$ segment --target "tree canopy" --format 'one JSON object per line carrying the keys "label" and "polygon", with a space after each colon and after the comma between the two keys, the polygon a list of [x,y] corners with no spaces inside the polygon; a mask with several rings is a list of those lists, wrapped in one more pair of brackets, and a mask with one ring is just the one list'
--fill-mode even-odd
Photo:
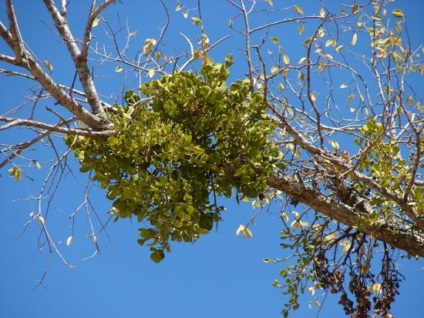
{"label": "tree canopy", "polygon": [[[131,218],[140,223],[138,244],[149,247],[153,262],[163,261],[175,242],[194,242],[217,227],[223,218],[226,200],[250,201],[257,210],[276,209],[281,227],[281,247],[293,251],[289,259],[265,259],[266,263],[278,263],[283,267],[273,285],[291,297],[283,309],[284,317],[300,306],[299,295],[320,289],[336,296],[345,313],[354,317],[389,316],[403,277],[397,265],[400,258],[420,258],[424,256],[424,213],[423,84],[422,44],[414,42],[407,25],[407,18],[396,2],[387,0],[345,1],[338,3],[315,1],[306,7],[299,3],[282,4],[278,1],[226,0],[229,18],[212,22],[217,31],[211,29],[202,2],[180,1],[173,5],[161,0],[143,6],[162,5],[163,19],[155,35],[141,35],[113,15],[112,0],[92,1],[83,25],[73,26],[74,3],[43,0],[49,20],[45,22],[49,32],[57,38],[74,67],[71,84],[60,73],[61,66],[52,62],[49,52],[35,52],[19,28],[22,24],[11,0],[5,0],[6,20],[0,22],[0,67],[2,86],[15,77],[31,85],[20,103],[2,111],[0,133],[20,136],[0,142],[2,157],[0,167],[15,179],[30,178],[34,167],[44,173],[36,199],[40,208],[30,216],[30,222],[41,223],[41,245],[46,244],[67,264],[56,238],[51,237],[48,219],[51,203],[69,175],[83,173],[89,181],[103,188],[104,199],[111,202],[98,229],[91,228],[90,236],[96,248],[109,220]],[[252,237],[253,218],[238,228],[237,235]],[[187,30],[174,29],[173,18],[191,21]],[[93,199],[87,186],[85,207],[93,212]],[[104,80],[115,89],[113,93],[101,91]],[[41,153],[46,146],[51,151],[48,159]],[[71,245],[73,237],[69,236],[66,244]]]}

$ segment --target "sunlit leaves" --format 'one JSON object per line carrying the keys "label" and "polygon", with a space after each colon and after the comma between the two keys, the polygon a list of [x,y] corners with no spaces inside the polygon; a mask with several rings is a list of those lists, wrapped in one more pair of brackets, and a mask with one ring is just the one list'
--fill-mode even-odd
{"label": "sunlit leaves", "polygon": [[[232,197],[234,189],[244,198],[255,198],[265,189],[268,177],[279,156],[278,150],[267,138],[274,132],[275,124],[264,120],[266,107],[261,94],[251,92],[249,80],[233,82],[228,88],[225,83],[229,75],[228,68],[232,63],[232,57],[226,57],[225,65],[212,63],[209,59],[204,60],[201,74],[187,73],[177,73],[143,84],[139,90],[151,101],[143,105],[141,96],[132,91],[125,92],[126,105],[121,107],[110,117],[119,132],[105,140],[99,140],[81,137],[67,137],[67,145],[72,145],[75,154],[82,166],[81,171],[92,171],[95,179],[107,192],[107,197],[114,202],[110,213],[117,218],[135,217],[145,226],[139,230],[140,235],[139,244],[153,247],[151,257],[153,261],[158,262],[163,259],[164,253],[170,251],[169,241],[192,242],[210,231],[215,223],[219,221],[223,207],[216,203],[216,196]],[[253,236],[246,228],[242,234],[247,237]],[[103,161],[97,160],[100,155]]]}
{"label": "sunlit leaves", "polygon": [[287,65],[291,64],[290,63],[290,59],[288,55],[283,55],[283,62]]}
{"label": "sunlit leaves", "polygon": [[123,71],[123,67],[120,65],[119,65],[115,67],[115,72],[119,73]]}

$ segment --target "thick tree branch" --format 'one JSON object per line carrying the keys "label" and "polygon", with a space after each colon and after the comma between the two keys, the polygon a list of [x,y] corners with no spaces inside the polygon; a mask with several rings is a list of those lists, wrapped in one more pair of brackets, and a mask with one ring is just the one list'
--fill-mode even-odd
{"label": "thick tree branch", "polygon": [[6,3],[7,14],[9,22],[12,48],[15,53],[16,57],[16,64],[19,64],[21,62],[23,55],[23,49],[22,40],[20,34],[16,17],[11,0],[7,0]]}
{"label": "thick tree branch", "polygon": [[[52,0],[43,0],[54,22],[55,26],[66,45],[73,60],[79,76],[80,81],[83,87],[89,104],[93,112],[100,120],[102,124],[100,128],[109,128],[110,124],[108,120],[101,101],[99,97],[90,71],[88,67],[88,62],[87,55],[88,49],[85,49],[82,53],[78,45],[76,40],[72,34],[65,17],[60,12]],[[108,5],[115,1],[107,1],[101,6],[102,10],[96,10],[92,13],[99,13]],[[88,46],[89,37],[84,36],[83,48]],[[96,16],[92,14],[89,19],[92,22]],[[86,32],[90,33],[89,30],[92,26],[86,27]]]}
{"label": "thick tree branch", "polygon": [[[372,209],[368,203],[361,198],[350,195],[350,204],[354,203],[354,206],[341,202],[336,201],[314,189],[308,187],[296,180],[284,174],[274,173],[269,178],[268,185],[284,193],[296,201],[306,205],[331,218],[348,226],[357,227],[362,231],[395,247],[403,250],[407,252],[412,256],[424,256],[424,233],[408,229],[401,228],[389,223],[384,218],[372,224],[363,221],[364,216],[372,212]],[[349,197],[348,193],[344,194]]]}

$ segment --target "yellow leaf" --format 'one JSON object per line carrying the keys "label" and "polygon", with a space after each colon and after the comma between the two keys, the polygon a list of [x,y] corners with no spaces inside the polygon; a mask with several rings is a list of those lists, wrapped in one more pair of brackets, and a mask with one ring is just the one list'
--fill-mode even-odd
{"label": "yellow leaf", "polygon": [[315,102],[317,98],[316,92],[311,92],[310,97],[313,103],[314,102]]}
{"label": "yellow leaf", "polygon": [[244,232],[244,236],[248,238],[253,238],[253,234],[249,228],[246,228]]}
{"label": "yellow leaf", "polygon": [[44,60],[44,65],[50,70],[48,71],[53,71],[53,67],[51,63],[47,60]]}
{"label": "yellow leaf", "polygon": [[93,21],[92,26],[93,28],[97,26],[98,26],[98,25],[100,21],[100,20],[97,16]]}
{"label": "yellow leaf", "polygon": [[41,216],[38,217],[38,222],[41,224],[45,224],[45,221],[43,217]]}
{"label": "yellow leaf", "polygon": [[267,1],[271,7],[272,5],[273,7],[273,0],[267,0]]}
{"label": "yellow leaf", "polygon": [[155,58],[158,62],[162,57],[163,56],[162,53],[160,51],[156,51],[155,56]]}
{"label": "yellow leaf", "polygon": [[243,237],[252,238],[253,238],[253,235],[251,231],[244,225],[240,225],[237,230],[236,233],[237,237],[238,236],[242,235]]}
{"label": "yellow leaf", "polygon": [[346,254],[348,252],[351,247],[351,242],[346,240],[341,242],[340,243],[341,247],[342,245],[343,253]]}
{"label": "yellow leaf", "polygon": [[298,34],[301,35],[304,33],[304,25],[303,24],[299,24],[298,30]]}
{"label": "yellow leaf", "polygon": [[402,31],[401,21],[398,21],[395,25],[396,31],[399,33],[403,32]]}
{"label": "yellow leaf", "polygon": [[68,246],[70,246],[71,245],[73,240],[73,236],[69,236],[67,239],[66,244]]}
{"label": "yellow leaf", "polygon": [[404,14],[403,14],[402,10],[398,9],[396,9],[392,11],[393,16],[397,18],[404,18]]}
{"label": "yellow leaf", "polygon": [[338,53],[343,49],[343,45],[339,45],[341,46],[337,46],[335,49],[335,52]]}
{"label": "yellow leaf", "polygon": [[246,227],[244,226],[246,225],[239,225],[238,229],[236,231],[236,235],[239,236],[242,234]]}
{"label": "yellow leaf", "polygon": [[326,13],[325,9],[324,8],[320,8],[320,17],[323,18],[325,17]]}
{"label": "yellow leaf", "polygon": [[315,290],[314,287],[309,287],[308,292],[309,290],[310,295],[314,295],[315,294]]}
{"label": "yellow leaf", "polygon": [[303,12],[300,6],[298,5],[294,5],[294,9],[296,13],[296,14],[301,15],[299,14],[303,14]]}
{"label": "yellow leaf", "polygon": [[329,47],[330,46],[335,47],[336,43],[336,41],[332,39],[328,39],[325,44],[325,47]]}
{"label": "yellow leaf", "polygon": [[308,58],[307,57],[303,57],[299,60],[298,64],[303,64],[308,62]]}
{"label": "yellow leaf", "polygon": [[155,74],[155,70],[153,69],[149,69],[148,74],[148,75],[151,79]]}
{"label": "yellow leaf", "polygon": [[280,215],[280,217],[286,224],[289,220],[289,216],[284,212],[283,211]]}
{"label": "yellow leaf", "polygon": [[148,39],[145,40],[145,43],[143,47],[143,54],[147,56],[148,55],[150,54],[153,47],[156,43],[156,41],[157,40],[148,38]]}
{"label": "yellow leaf", "polygon": [[377,295],[381,293],[382,289],[382,287],[380,283],[374,283],[372,287],[372,289],[373,293]]}
{"label": "yellow leaf", "polygon": [[92,238],[93,243],[96,244],[97,242],[97,236],[95,235],[93,235]]}
{"label": "yellow leaf", "polygon": [[184,5],[180,4],[176,7],[175,11],[179,11],[184,7],[182,6]]}
{"label": "yellow leaf", "polygon": [[287,55],[283,55],[283,60],[286,65],[288,65],[290,62],[289,56]]}
{"label": "yellow leaf", "polygon": [[201,20],[197,17],[193,17],[191,18],[192,20],[194,25],[198,26],[201,25]]}
{"label": "yellow leaf", "polygon": [[340,148],[338,142],[334,140],[331,140],[330,143],[334,150],[338,150]]}
{"label": "yellow leaf", "polygon": [[354,33],[351,40],[351,45],[354,46],[355,46],[355,45],[357,41],[357,33]]}
{"label": "yellow leaf", "polygon": [[117,67],[116,65],[115,72],[119,72],[117,73],[122,72],[123,69],[121,65],[118,65]]}
{"label": "yellow leaf", "polygon": [[332,233],[329,233],[331,234],[327,234],[324,238],[323,241],[327,243],[327,242],[331,242],[336,240],[338,238],[336,234]]}

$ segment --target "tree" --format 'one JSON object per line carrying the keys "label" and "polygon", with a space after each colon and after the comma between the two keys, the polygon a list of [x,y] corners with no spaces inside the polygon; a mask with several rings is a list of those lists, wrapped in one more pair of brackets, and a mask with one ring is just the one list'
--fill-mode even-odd
{"label": "tree", "polygon": [[[222,197],[250,200],[260,209],[271,203],[281,209],[282,247],[293,249],[293,260],[265,260],[269,262],[285,262],[281,282],[274,283],[292,297],[283,314],[299,307],[298,296],[307,290],[321,289],[337,294],[345,312],[355,317],[364,317],[372,313],[386,317],[397,294],[402,276],[396,265],[398,256],[424,257],[422,114],[422,92],[417,84],[424,71],[419,59],[421,48],[412,45],[403,11],[388,1],[351,1],[338,5],[316,3],[307,8],[298,4],[285,7],[271,1],[226,1],[233,15],[228,24],[228,33],[243,44],[242,54],[227,39],[206,31],[207,12],[203,12],[201,0],[192,8],[182,1],[174,9],[161,0],[165,21],[155,37],[146,38],[141,50],[133,52],[131,44],[136,35],[127,25],[112,23],[106,9],[116,1],[93,1],[79,38],[71,27],[72,3],[43,1],[51,20],[50,27],[61,41],[75,68],[72,83],[60,82],[48,57],[33,51],[19,31],[20,21],[10,0],[5,2],[7,21],[0,24],[0,34],[7,48],[0,54],[2,81],[18,77],[33,83],[28,100],[2,114],[0,131],[6,133],[23,128],[22,140],[2,144],[3,160],[0,164],[16,180],[30,176],[30,167],[41,167],[41,161],[28,150],[46,145],[53,151],[50,166],[37,196],[40,208],[30,219],[41,223],[44,241],[68,264],[50,233],[46,221],[51,200],[68,173],[73,172],[70,155],[74,155],[91,182],[100,185],[112,205],[108,215],[114,220],[132,217],[140,221],[139,244],[150,246],[152,261],[160,262],[174,241],[193,242],[209,232],[222,218]],[[167,46],[174,14],[192,21],[191,35],[180,34],[189,49],[180,53]],[[121,96],[103,97],[97,85],[103,75],[112,76],[112,72],[118,75],[137,74],[137,84],[121,78],[115,81]],[[231,76],[232,64],[243,62],[246,67],[236,75],[246,74],[240,81]],[[251,238],[251,221],[239,227],[238,234]],[[106,229],[103,225],[98,229],[92,228],[90,234],[97,250],[97,236]],[[214,56],[214,52],[228,44],[226,57]],[[92,210],[89,190],[83,204]]]}

